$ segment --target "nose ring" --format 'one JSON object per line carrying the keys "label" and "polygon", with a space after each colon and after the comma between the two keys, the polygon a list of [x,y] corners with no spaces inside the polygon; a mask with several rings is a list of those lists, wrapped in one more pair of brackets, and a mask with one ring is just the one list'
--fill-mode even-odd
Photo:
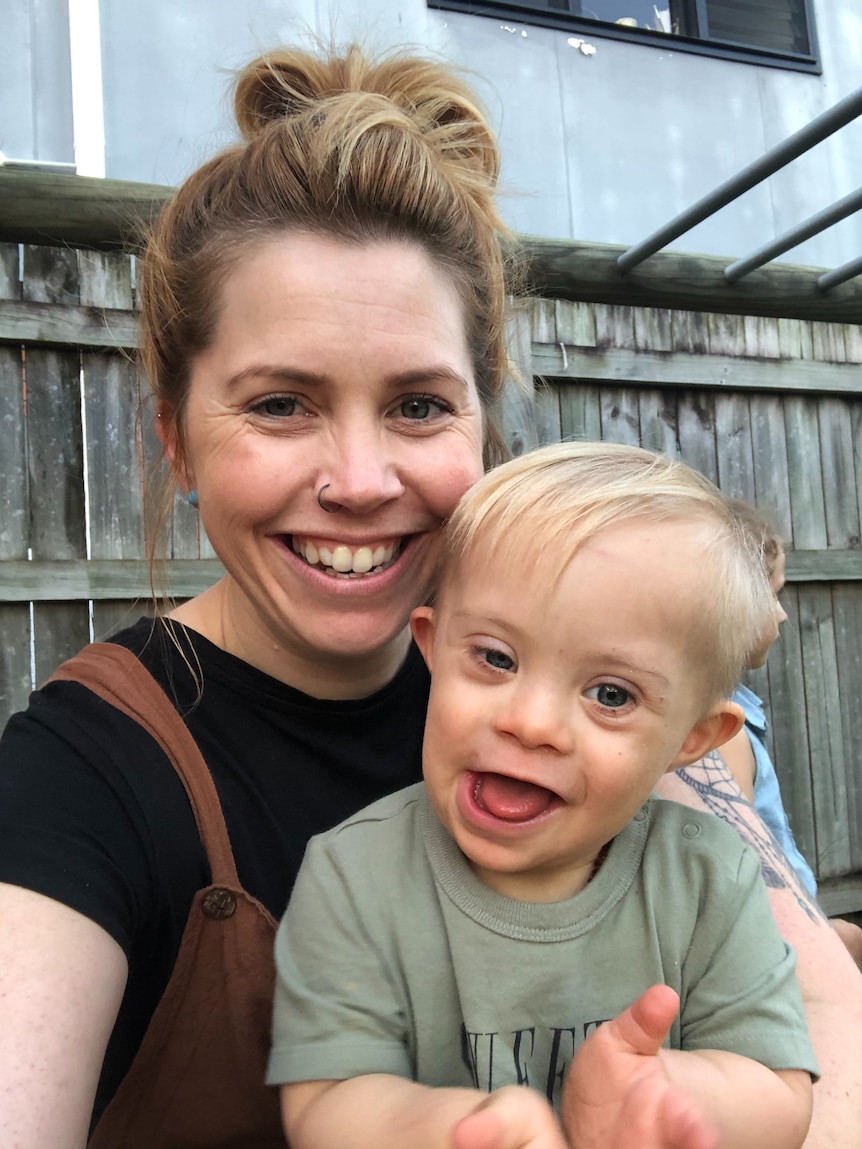
{"label": "nose ring", "polygon": [[322,497],[324,491],[332,485],[328,483],[322,486],[317,493],[317,501],[322,510],[327,513],[335,513],[343,507],[340,503],[333,502],[329,505],[326,505]]}

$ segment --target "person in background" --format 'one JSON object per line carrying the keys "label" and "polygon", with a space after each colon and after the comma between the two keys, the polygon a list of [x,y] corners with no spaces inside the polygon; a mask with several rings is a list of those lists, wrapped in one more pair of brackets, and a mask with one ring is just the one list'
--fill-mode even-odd
{"label": "person in background", "polygon": [[[774,926],[757,856],[722,822],[650,796],[662,774],[698,760],[740,730],[744,715],[728,697],[774,607],[759,555],[714,486],[681,462],[628,445],[565,443],[535,451],[492,471],[465,495],[449,523],[436,603],[413,611],[412,631],[432,674],[421,783],[381,800],[311,842],[276,940],[277,982],[269,1081],[281,1084],[285,1131],[292,1149],[401,1149],[408,1127],[413,1148],[565,1149],[557,1118],[565,1073],[577,1099],[567,1114],[566,1135],[577,1149],[599,1147],[637,1124],[644,1148],[669,1140],[734,1149],[786,1149],[802,1145],[811,1114],[813,1061],[791,953]],[[637,1048],[609,1053],[606,1026],[636,1034]]]}
{"label": "person in background", "polygon": [[[739,683],[732,699],[741,706],[745,715],[744,729],[722,747],[721,753],[743,793],[752,804],[784,854],[810,898],[817,899],[817,883],[814,873],[795,842],[781,795],[778,777],[767,747],[767,722],[761,698],[744,683]],[[765,666],[769,651],[779,636],[780,627],[788,619],[779,597],[785,583],[785,555],[783,542],[766,516],[757,508],[742,499],[730,499],[729,504],[740,523],[760,549],[774,599],[774,614],[747,660],[747,669],[759,669]],[[862,966],[862,930],[855,923],[834,917],[830,922],[858,966]]]}
{"label": "person in background", "polygon": [[[263,1084],[274,979],[273,937],[308,840],[379,797],[417,780],[429,677],[408,630],[409,613],[431,596],[442,525],[466,490],[503,455],[494,409],[506,374],[507,233],[495,204],[500,149],[472,90],[451,67],[404,51],[376,55],[352,44],[342,49],[280,49],[251,62],[238,76],[234,108],[243,140],[192,172],[163,212],[138,263],[141,351],[166,462],[168,507],[179,487],[197,511],[226,574],[202,595],[97,643],[53,677],[9,723],[0,746],[0,1141],[21,1149],[176,1149],[177,1144],[262,1149],[283,1145],[277,1094]],[[862,1000],[855,1004],[858,974],[828,931],[786,899],[789,878],[769,892],[781,931],[799,952],[803,995],[821,1070],[808,1149],[851,1149],[862,1138]],[[716,811],[756,840],[758,824],[720,764],[680,781],[683,799]]]}

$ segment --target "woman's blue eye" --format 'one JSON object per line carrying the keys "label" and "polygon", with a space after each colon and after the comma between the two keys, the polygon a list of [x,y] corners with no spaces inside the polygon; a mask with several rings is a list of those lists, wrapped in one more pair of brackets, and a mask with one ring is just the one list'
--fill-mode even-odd
{"label": "woman's blue eye", "polygon": [[620,686],[610,683],[606,683],[599,685],[596,689],[596,699],[601,706],[610,709],[619,709],[625,705],[630,701],[631,697],[630,693]]}
{"label": "woman's blue eye", "polygon": [[274,417],[289,417],[297,413],[297,400],[291,396],[272,396],[261,401],[255,408],[257,412]]}
{"label": "woman's blue eye", "polygon": [[399,411],[403,418],[414,421],[423,421],[445,410],[444,405],[439,401],[429,396],[417,395],[408,398],[402,401],[399,407]]}

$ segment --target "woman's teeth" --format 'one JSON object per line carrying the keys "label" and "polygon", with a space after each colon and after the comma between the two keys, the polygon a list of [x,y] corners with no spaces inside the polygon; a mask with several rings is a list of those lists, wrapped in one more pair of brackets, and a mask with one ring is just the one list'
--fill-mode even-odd
{"label": "woman's teeth", "polygon": [[379,545],[375,547],[363,546],[353,549],[343,544],[334,547],[318,546],[309,541],[302,543],[294,542],[294,551],[310,565],[323,567],[334,574],[350,575],[355,574],[366,574],[377,568],[382,568],[390,564],[396,551],[396,544]]}

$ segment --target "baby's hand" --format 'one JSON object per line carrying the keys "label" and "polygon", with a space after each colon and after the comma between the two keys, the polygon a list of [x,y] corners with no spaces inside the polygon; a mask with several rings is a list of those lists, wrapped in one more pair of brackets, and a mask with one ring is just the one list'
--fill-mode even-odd
{"label": "baby's hand", "polygon": [[568,1149],[563,1134],[551,1107],[539,1093],[522,1086],[509,1086],[496,1091],[480,1103],[472,1113],[458,1121],[452,1131],[452,1149]]}
{"label": "baby's hand", "polygon": [[661,1044],[679,1008],[679,998],[670,987],[659,985],[649,989],[625,1011],[593,1032],[576,1054],[564,1086],[561,1115],[569,1144],[575,1149],[715,1149],[716,1136],[693,1101],[671,1084],[661,1058]]}

